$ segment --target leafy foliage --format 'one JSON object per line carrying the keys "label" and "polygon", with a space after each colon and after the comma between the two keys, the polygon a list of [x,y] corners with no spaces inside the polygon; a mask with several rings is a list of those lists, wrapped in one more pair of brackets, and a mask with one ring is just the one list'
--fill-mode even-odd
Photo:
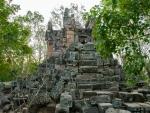
{"label": "leafy foliage", "polygon": [[[28,61],[28,57],[32,55],[32,47],[31,49],[28,45],[28,40],[31,33],[31,31],[29,27],[24,25],[21,21],[16,18],[19,18],[15,16],[15,14],[20,8],[19,6],[14,4],[8,3],[4,0],[0,0],[0,81],[7,81],[15,78],[16,76],[21,75],[22,75],[25,69],[25,64],[26,66],[29,62]],[[32,60],[32,62],[34,66],[34,62]],[[24,21],[23,18],[22,21]]]}
{"label": "leafy foliage", "polygon": [[98,5],[92,8],[90,11],[85,14],[85,19],[89,20],[93,19],[93,35],[95,39],[97,49],[103,57],[107,57],[111,54],[114,53],[120,55],[123,59],[123,65],[126,76],[126,80],[132,84],[136,83],[141,77],[140,73],[145,65],[145,60],[146,56],[142,50],[141,49],[141,44],[145,44],[149,43],[150,39],[149,31],[150,21],[150,1],[148,0],[102,0],[102,2]]}

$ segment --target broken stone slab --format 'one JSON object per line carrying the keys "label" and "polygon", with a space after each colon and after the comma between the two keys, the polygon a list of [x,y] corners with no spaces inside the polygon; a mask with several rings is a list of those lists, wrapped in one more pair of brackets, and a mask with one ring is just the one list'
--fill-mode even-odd
{"label": "broken stone slab", "polygon": [[132,113],[130,111],[119,109],[109,108],[104,112],[107,113]]}
{"label": "broken stone slab", "polygon": [[101,113],[105,113],[105,112],[108,108],[112,108],[112,104],[110,103],[98,103],[98,108],[100,112]]}

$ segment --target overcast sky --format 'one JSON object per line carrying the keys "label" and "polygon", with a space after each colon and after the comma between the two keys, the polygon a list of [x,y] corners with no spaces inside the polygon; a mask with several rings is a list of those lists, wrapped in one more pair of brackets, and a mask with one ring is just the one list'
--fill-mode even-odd
{"label": "overcast sky", "polygon": [[42,14],[44,16],[45,20],[44,24],[45,22],[45,25],[48,21],[50,16],[50,12],[55,8],[60,8],[58,7],[62,5],[65,6],[69,6],[71,2],[72,3],[75,3],[79,5],[84,5],[87,10],[88,10],[93,6],[99,3],[99,0],[13,0],[13,3],[20,5],[21,9],[19,12],[19,14],[23,15],[26,14],[26,13],[28,10],[33,11],[39,11],[41,15]]}

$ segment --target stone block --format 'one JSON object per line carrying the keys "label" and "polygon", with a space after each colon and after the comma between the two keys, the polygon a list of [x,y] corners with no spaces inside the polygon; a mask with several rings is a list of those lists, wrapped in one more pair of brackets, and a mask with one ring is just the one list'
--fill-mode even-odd
{"label": "stone block", "polygon": [[59,103],[58,105],[57,103],[55,113],[69,113],[69,108],[67,107],[61,107]]}
{"label": "stone block", "polygon": [[97,66],[97,60],[80,60],[79,63],[80,66]]}
{"label": "stone block", "polygon": [[83,100],[74,100],[74,105],[79,108],[83,107],[85,105],[85,101]]}
{"label": "stone block", "polygon": [[91,81],[96,81],[97,79],[97,75],[92,73],[92,74],[85,73],[81,75],[77,75],[76,80],[78,82],[87,81],[89,83]]}
{"label": "stone block", "polygon": [[95,96],[97,96],[97,93],[94,91],[83,91],[83,98],[89,98]]}
{"label": "stone block", "polygon": [[144,102],[145,100],[144,96],[140,93],[135,92],[131,93],[125,92],[119,92],[119,98],[120,98],[125,102]]}
{"label": "stone block", "polygon": [[91,107],[89,107],[85,109],[84,108],[84,113],[99,113],[99,111],[97,107],[95,106]]}
{"label": "stone block", "polygon": [[28,109],[29,108],[26,107],[22,108],[22,113],[28,113]]}
{"label": "stone block", "polygon": [[79,71],[81,73],[96,73],[98,71],[98,67],[96,66],[80,66]]}
{"label": "stone block", "polygon": [[97,83],[93,85],[92,89],[95,90],[100,90],[105,88],[105,84],[103,83]]}
{"label": "stone block", "polygon": [[108,108],[112,108],[112,104],[110,103],[98,103],[98,108],[100,112],[101,113],[105,113],[105,112]]}
{"label": "stone block", "polygon": [[109,108],[104,112],[107,113],[132,113],[130,111],[119,109]]}
{"label": "stone block", "polygon": [[124,105],[125,105],[127,110],[133,113],[144,113],[144,108],[140,105],[137,103],[124,103]]}
{"label": "stone block", "polygon": [[147,101],[149,101],[150,103],[150,94],[148,94],[146,95]]}
{"label": "stone block", "polygon": [[111,96],[109,95],[101,95],[97,96],[94,96],[90,98],[90,101],[92,105],[94,105],[100,103],[111,103]]}
{"label": "stone block", "polygon": [[144,108],[144,112],[146,113],[150,113],[150,105],[146,103],[137,103]]}
{"label": "stone block", "polygon": [[65,92],[61,94],[60,99],[60,106],[64,108],[67,107],[72,107],[72,96],[68,93],[70,92]]}
{"label": "stone block", "polygon": [[110,58],[106,58],[108,59],[103,59],[103,65],[106,66],[110,66],[111,65]]}
{"label": "stone block", "polygon": [[54,103],[50,103],[46,106],[48,113],[54,113],[56,108],[56,104]]}
{"label": "stone block", "polygon": [[81,52],[79,56],[81,57],[78,57],[82,60],[96,60],[96,56],[95,52],[88,52],[90,53],[86,52],[82,52],[82,54]]}
{"label": "stone block", "polygon": [[92,91],[93,84],[79,84],[78,87],[78,89],[91,89]]}
{"label": "stone block", "polygon": [[122,73],[121,67],[118,65],[119,66],[115,66],[114,69],[114,74],[117,75],[121,75]]}
{"label": "stone block", "polygon": [[96,50],[93,43],[88,43],[84,45],[83,46],[81,50],[84,51],[95,51]]}
{"label": "stone block", "polygon": [[79,58],[79,54],[80,53],[71,51],[67,53],[66,56],[66,60],[69,62],[74,60],[78,60]]}
{"label": "stone block", "polygon": [[121,99],[117,98],[116,98],[112,100],[112,103],[113,107],[118,109],[121,108],[123,103]]}

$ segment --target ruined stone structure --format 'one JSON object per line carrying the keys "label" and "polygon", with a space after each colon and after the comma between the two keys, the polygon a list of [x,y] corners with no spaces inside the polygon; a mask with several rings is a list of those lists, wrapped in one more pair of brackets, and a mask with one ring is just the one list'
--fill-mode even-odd
{"label": "ruined stone structure", "polygon": [[10,84],[0,83],[0,113],[64,113],[150,113],[150,88],[143,83],[138,83],[136,88],[128,88],[123,82],[123,73],[121,67],[116,60],[112,57],[105,59],[101,58],[99,54],[96,52],[91,36],[91,28],[88,24],[84,29],[76,26],[73,16],[69,16],[67,8],[64,17],[64,27],[60,30],[53,30],[51,21],[48,24],[48,28],[46,32],[46,38],[48,46],[48,54],[49,58],[44,60],[39,66],[37,72],[33,74],[33,76],[26,78],[21,78],[14,81],[10,82]]}
{"label": "ruined stone structure", "polygon": [[48,22],[48,30],[47,28],[46,33],[47,49],[48,47],[47,53],[49,57],[55,54],[56,53],[60,53],[66,50],[66,48],[68,48],[72,43],[76,43],[80,42],[83,43],[87,42],[91,42],[92,38],[91,37],[91,28],[86,28],[86,29],[79,27],[80,26],[76,24],[74,17],[74,15],[69,15],[69,11],[66,7],[63,19],[63,28],[60,30],[53,30],[53,27],[51,22]]}

